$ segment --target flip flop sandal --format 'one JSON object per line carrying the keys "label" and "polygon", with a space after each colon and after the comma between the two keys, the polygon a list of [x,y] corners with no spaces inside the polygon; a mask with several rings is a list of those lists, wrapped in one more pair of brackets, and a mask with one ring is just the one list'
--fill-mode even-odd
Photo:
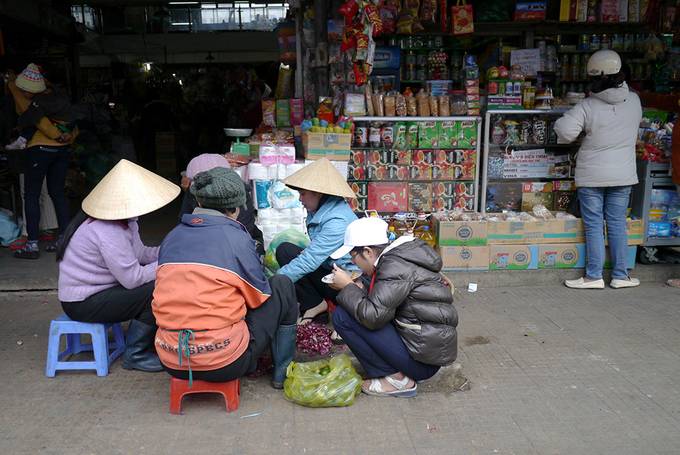
{"label": "flip flop sandal", "polygon": [[14,252],[14,258],[25,259],[35,260],[39,259],[39,251],[23,249],[19,249]]}
{"label": "flip flop sandal", "polygon": [[417,396],[417,385],[414,380],[414,386],[408,389],[404,389],[410,380],[411,379],[405,376],[403,380],[397,380],[389,376],[383,378],[397,390],[386,392],[388,391],[383,391],[380,379],[371,379],[371,382],[368,388],[362,388],[362,392],[368,395],[385,397],[410,398]]}
{"label": "flip flop sandal", "polygon": [[344,345],[346,344],[340,335],[334,330],[331,333],[330,338],[333,344],[338,345]]}
{"label": "flip flop sandal", "polygon": [[306,325],[314,321],[314,317],[300,317],[297,324],[298,326],[305,325]]}

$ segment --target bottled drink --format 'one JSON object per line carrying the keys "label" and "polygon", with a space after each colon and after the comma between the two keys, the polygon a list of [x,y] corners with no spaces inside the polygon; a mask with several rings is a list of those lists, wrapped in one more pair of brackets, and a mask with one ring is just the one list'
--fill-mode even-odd
{"label": "bottled drink", "polygon": [[392,241],[396,240],[397,236],[394,225],[393,227],[391,224],[388,229],[388,238],[389,242],[394,242]]}
{"label": "bottled drink", "polygon": [[432,232],[430,229],[430,226],[423,226],[418,237],[429,245],[433,248],[437,247],[436,246],[436,241]]}

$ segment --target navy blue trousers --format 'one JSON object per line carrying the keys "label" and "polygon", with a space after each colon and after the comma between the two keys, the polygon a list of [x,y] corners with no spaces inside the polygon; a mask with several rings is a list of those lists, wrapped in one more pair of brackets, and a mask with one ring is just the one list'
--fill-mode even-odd
{"label": "navy blue trousers", "polygon": [[379,378],[400,372],[417,381],[428,379],[438,372],[439,366],[425,364],[413,359],[399,334],[391,322],[378,330],[370,330],[363,326],[345,310],[338,306],[333,314],[333,325],[335,329],[362,365],[368,378]]}

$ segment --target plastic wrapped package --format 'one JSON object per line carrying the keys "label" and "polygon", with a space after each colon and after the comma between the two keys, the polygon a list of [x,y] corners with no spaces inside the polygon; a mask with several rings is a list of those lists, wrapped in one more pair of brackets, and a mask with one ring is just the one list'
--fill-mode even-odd
{"label": "plastic wrapped package", "polygon": [[284,383],[284,394],[285,398],[297,404],[309,407],[339,407],[353,405],[356,396],[361,392],[362,379],[351,364],[350,358],[345,354],[327,359],[305,363],[291,362],[287,371],[287,377]]}
{"label": "plastic wrapped package", "polygon": [[275,181],[268,190],[268,199],[271,207],[278,209],[284,209],[302,206],[299,200],[299,192],[288,187],[282,181]]}
{"label": "plastic wrapped package", "polygon": [[[264,260],[264,264],[267,270],[272,273],[276,273],[280,268],[280,267],[276,259],[276,250],[280,244],[287,242],[294,244],[302,248],[306,248],[309,243],[309,239],[305,233],[295,229],[289,228],[275,235],[267,245]],[[270,231],[267,232],[271,235]]]}
{"label": "plastic wrapped package", "polygon": [[538,205],[533,206],[532,212],[535,217],[539,219],[546,220],[553,219],[555,218],[551,212],[545,206],[541,204],[536,204]]}

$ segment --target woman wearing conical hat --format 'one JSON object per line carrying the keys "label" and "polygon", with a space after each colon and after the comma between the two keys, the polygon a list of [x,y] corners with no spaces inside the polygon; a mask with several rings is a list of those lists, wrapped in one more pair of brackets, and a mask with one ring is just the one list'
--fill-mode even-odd
{"label": "woman wearing conical hat", "polygon": [[299,191],[301,202],[308,212],[307,227],[311,243],[304,249],[290,243],[283,243],[277,249],[276,254],[277,262],[282,266],[278,273],[288,276],[296,285],[296,291],[302,317],[302,322],[326,311],[325,298],[334,300],[338,292],[331,289],[321,279],[332,272],[333,262],[343,269],[356,270],[348,254],[334,262],[329,256],[343,244],[345,231],[348,225],[357,218],[345,198],[356,198],[355,194],[346,182],[346,178],[340,174],[329,160],[322,158],[307,166],[284,180],[286,185]]}
{"label": "woman wearing conical hat", "polygon": [[158,247],[147,247],[140,240],[137,217],[154,211],[168,204],[178,196],[180,187],[127,160],[121,160],[99,183],[82,202],[82,211],[67,227],[57,252],[59,264],[59,283],[58,296],[64,311],[71,319],[84,322],[111,323],[131,320],[126,335],[126,347],[123,363],[123,368],[154,372],[163,370],[157,355],[148,349],[153,346],[156,325],[151,306],[158,256]]}

